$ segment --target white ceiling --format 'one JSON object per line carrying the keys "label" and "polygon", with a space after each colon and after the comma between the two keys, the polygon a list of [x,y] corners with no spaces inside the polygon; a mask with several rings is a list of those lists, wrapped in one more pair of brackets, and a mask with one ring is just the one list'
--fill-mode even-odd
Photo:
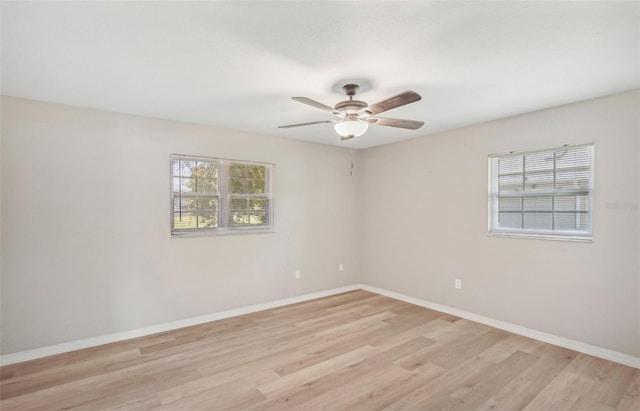
{"label": "white ceiling", "polygon": [[[2,22],[1,94],[200,124],[356,148],[364,148],[640,87],[640,2],[345,2],[1,2]],[[358,98],[373,103],[408,89],[421,93],[423,100],[382,114],[386,116],[426,121],[424,128],[414,131],[372,125],[366,135],[342,143],[329,124],[278,130],[277,125],[332,119],[331,114],[291,100],[290,96],[306,96],[332,106],[343,98],[339,87],[349,80],[355,80],[363,87]]]}

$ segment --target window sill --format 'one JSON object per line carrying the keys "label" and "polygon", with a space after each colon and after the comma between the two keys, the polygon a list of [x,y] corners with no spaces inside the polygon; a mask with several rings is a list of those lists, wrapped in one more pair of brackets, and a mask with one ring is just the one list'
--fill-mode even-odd
{"label": "window sill", "polygon": [[271,228],[249,229],[228,229],[200,231],[187,231],[183,232],[171,233],[171,238],[179,239],[182,238],[205,237],[231,236],[236,235],[242,235],[265,234],[275,233],[275,227],[269,227]]}
{"label": "window sill", "polygon": [[494,237],[519,238],[528,239],[537,239],[541,240],[562,241],[575,242],[588,243],[593,243],[592,236],[581,236],[561,235],[541,234],[519,233],[493,232],[489,232],[487,236]]}

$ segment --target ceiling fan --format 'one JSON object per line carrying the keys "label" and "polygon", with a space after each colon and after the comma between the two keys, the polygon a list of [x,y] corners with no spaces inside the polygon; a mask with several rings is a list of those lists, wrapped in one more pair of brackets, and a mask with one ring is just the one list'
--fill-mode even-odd
{"label": "ceiling fan", "polygon": [[420,121],[378,117],[377,114],[408,104],[421,100],[421,96],[414,91],[407,91],[374,104],[370,105],[363,101],[353,99],[360,86],[354,84],[347,84],[342,88],[349,99],[338,103],[333,108],[306,97],[292,97],[293,100],[318,108],[336,115],[338,119],[279,126],[279,128],[290,128],[325,123],[334,124],[335,131],[340,135],[342,141],[348,140],[361,135],[367,131],[369,125],[376,125],[410,129],[414,130],[423,126],[424,122]]}

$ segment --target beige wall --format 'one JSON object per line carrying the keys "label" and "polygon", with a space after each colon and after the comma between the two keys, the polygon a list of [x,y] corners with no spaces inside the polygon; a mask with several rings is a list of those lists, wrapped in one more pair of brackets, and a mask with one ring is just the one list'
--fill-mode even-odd
{"label": "beige wall", "polygon": [[[10,98],[2,98],[2,284],[2,354],[133,329],[352,284],[358,281],[355,192],[359,177],[349,175],[350,151],[340,148],[253,135],[200,126],[116,114]],[[275,234],[170,239],[169,154],[178,153],[276,163]],[[294,270],[302,270],[302,280],[294,281]],[[338,272],[339,263],[344,263],[345,272]]]}
{"label": "beige wall", "polygon": [[[362,279],[364,283],[568,338],[640,357],[639,189],[640,92],[636,91],[560,107],[366,150],[361,155],[363,223],[360,229]],[[586,142],[595,143],[595,174],[593,243],[584,243],[487,237],[487,155],[494,153]],[[455,290],[453,286],[456,277],[462,280],[463,290]]]}
{"label": "beige wall", "polygon": [[[640,92],[636,91],[438,134],[353,153],[356,163],[354,177],[349,176],[349,150],[212,128],[2,97],[1,218],[1,314],[2,354],[188,318],[360,282],[640,357],[640,222],[638,206],[640,187]],[[592,141],[596,147],[594,242],[590,244],[487,237],[487,154]],[[170,153],[195,154],[276,163],[276,234],[171,239],[169,235],[169,157]],[[455,277],[463,280],[463,290],[452,288]],[[302,279],[295,282],[293,272],[302,269]],[[345,273],[336,270],[339,263],[345,264]]]}

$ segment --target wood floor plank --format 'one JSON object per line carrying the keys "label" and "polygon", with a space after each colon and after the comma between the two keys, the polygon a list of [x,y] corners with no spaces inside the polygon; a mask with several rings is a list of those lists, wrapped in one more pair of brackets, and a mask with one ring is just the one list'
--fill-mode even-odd
{"label": "wood floor plank", "polygon": [[[562,370],[573,360],[575,353],[566,349],[542,343],[539,348],[529,353],[538,360],[516,377],[499,389],[486,401],[478,406],[478,411],[495,410],[521,410]],[[526,348],[530,345],[526,343],[522,346]]]}
{"label": "wood floor plank", "polygon": [[265,399],[263,395],[253,384],[241,380],[230,382],[226,384],[217,386],[206,391],[200,392],[196,395],[182,398],[179,400],[166,404],[161,405],[158,409],[166,411],[175,410],[175,411],[196,410],[223,410],[244,409]]}
{"label": "wood floor plank", "polygon": [[429,363],[414,369],[405,377],[393,381],[385,385],[377,387],[369,393],[357,399],[359,400],[346,404],[344,409],[355,410],[363,410],[382,409],[393,403],[398,399],[416,390],[429,382],[444,372],[442,368]]}
{"label": "wood floor plank", "polygon": [[340,355],[309,367],[300,370],[296,372],[258,386],[258,389],[267,397],[275,397],[287,392],[292,387],[296,387],[312,381],[316,379],[363,360],[372,355],[377,350],[369,345],[365,345],[352,351]]}
{"label": "wood floor plank", "polygon": [[631,382],[636,371],[627,367],[620,367],[616,364],[606,360],[579,353],[566,369],[566,371],[577,373],[587,378],[591,379],[594,383],[590,395],[601,404],[614,409]]}
{"label": "wood floor plank", "polygon": [[351,385],[354,381],[358,381],[365,376],[377,370],[383,365],[390,365],[396,360],[404,356],[408,353],[420,348],[429,341],[420,336],[414,339],[400,343],[395,340],[395,345],[384,347],[379,347],[374,355],[368,357],[361,361],[312,381],[301,386],[296,387],[292,386],[290,390],[276,398],[269,399],[263,403],[258,405],[257,409],[299,409],[301,404],[323,393],[331,390],[337,387]]}
{"label": "wood floor plank", "polygon": [[42,370],[36,374],[34,373],[17,376],[0,384],[0,388],[4,398],[9,398],[59,385],[79,379],[101,374],[111,365],[117,363],[140,358],[141,354],[139,349],[133,349],[112,354],[108,356],[101,356],[76,364],[71,364]]}
{"label": "wood floor plank", "polygon": [[412,410],[426,408],[430,399],[461,379],[467,378],[477,372],[477,369],[486,367],[491,362],[474,357],[455,368],[442,373],[417,389],[398,398],[392,403],[384,407],[385,410]]}
{"label": "wood floor plank", "polygon": [[637,371],[630,383],[626,388],[625,392],[617,405],[616,409],[619,411],[638,411],[640,408],[640,371]]}
{"label": "wood floor plank", "polygon": [[440,391],[439,395],[432,397],[429,401],[429,406],[437,409],[442,408],[446,408],[451,411],[468,409],[469,404],[481,404],[493,395],[498,387],[501,387],[516,377],[524,370],[535,362],[536,358],[522,351],[517,351],[500,362],[490,362],[486,363],[486,367],[480,367],[472,374],[467,377],[456,382],[446,389]]}
{"label": "wood floor plank", "polygon": [[527,411],[550,410],[570,410],[580,398],[580,396],[589,393],[591,389],[591,381],[587,378],[578,374],[563,370],[522,410]]}
{"label": "wood floor plank", "polygon": [[593,357],[372,293],[360,290],[208,323],[7,366],[0,367],[0,409],[25,411],[66,409],[83,410],[284,410],[362,410],[397,409],[495,410],[640,411],[640,370]]}
{"label": "wood floor plank", "polygon": [[327,391],[301,404],[300,409],[311,410],[325,409],[328,410],[350,410],[354,404],[360,403],[378,391],[382,390],[385,386],[392,385],[395,381],[407,376],[411,373],[401,367],[390,364],[380,366],[375,370],[371,371],[358,380],[359,389],[355,390],[346,384]]}

